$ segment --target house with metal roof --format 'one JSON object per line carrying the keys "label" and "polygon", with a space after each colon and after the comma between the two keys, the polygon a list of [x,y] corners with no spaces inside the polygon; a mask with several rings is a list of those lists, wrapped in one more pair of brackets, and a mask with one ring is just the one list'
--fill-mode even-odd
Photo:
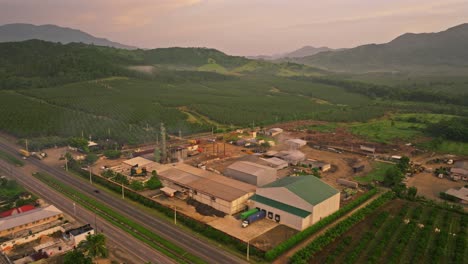
{"label": "house with metal roof", "polygon": [[224,175],[234,179],[248,183],[253,185],[260,186],[270,183],[276,180],[277,176],[277,170],[271,167],[247,161],[239,161],[234,163],[227,167],[224,171]]}
{"label": "house with metal roof", "polygon": [[271,183],[257,189],[256,193],[250,200],[249,207],[256,208],[266,211],[267,218],[301,231],[325,217],[333,213],[339,209],[340,197],[340,192],[314,176],[298,176],[296,177],[287,177]]}

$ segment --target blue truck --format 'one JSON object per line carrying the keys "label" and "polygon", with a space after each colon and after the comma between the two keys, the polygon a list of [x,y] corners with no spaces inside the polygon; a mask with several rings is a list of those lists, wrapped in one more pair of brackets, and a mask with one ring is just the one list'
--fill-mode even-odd
{"label": "blue truck", "polygon": [[242,227],[244,228],[253,223],[266,217],[266,212],[262,210],[259,211],[247,217],[242,223]]}

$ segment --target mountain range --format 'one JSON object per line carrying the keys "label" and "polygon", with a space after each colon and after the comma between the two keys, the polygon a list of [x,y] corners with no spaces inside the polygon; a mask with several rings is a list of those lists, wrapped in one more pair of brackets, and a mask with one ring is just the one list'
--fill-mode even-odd
{"label": "mountain range", "polygon": [[99,38],[79,30],[52,25],[37,25],[18,23],[13,24],[8,24],[0,26],[0,42],[15,42],[35,39],[53,42],[59,42],[65,44],[73,42],[88,44],[92,44],[100,46],[105,46],[126,49],[136,49],[137,47],[126,45],[108,40],[104,38]]}
{"label": "mountain range", "polygon": [[404,70],[409,71],[423,69],[432,69],[460,67],[468,67],[468,24],[466,23],[448,29],[444,31],[435,33],[422,33],[418,34],[408,33],[404,34],[385,44],[370,44],[344,50],[323,52],[310,56],[293,59],[294,62],[323,68],[334,71],[347,71],[354,72],[377,71],[397,71]]}

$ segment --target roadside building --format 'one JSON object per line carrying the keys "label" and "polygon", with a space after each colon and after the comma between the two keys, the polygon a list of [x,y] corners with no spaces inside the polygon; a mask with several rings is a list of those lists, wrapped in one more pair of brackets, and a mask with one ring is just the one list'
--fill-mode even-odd
{"label": "roadside building", "polygon": [[158,171],[158,175],[164,186],[186,194],[191,198],[196,200],[201,203],[208,205],[218,210],[227,214],[234,214],[245,209],[247,200],[255,193],[256,186],[232,179],[226,177],[212,172],[200,169],[181,163],[162,167]]}
{"label": "roadside building", "polygon": [[225,175],[231,178],[257,186],[261,186],[272,182],[276,180],[277,176],[277,170],[273,168],[256,163],[245,161],[239,161],[232,164],[225,169],[224,174]]}
{"label": "roadside building", "polygon": [[307,141],[300,139],[290,139],[286,140],[286,142],[287,146],[288,145],[291,150],[296,150],[306,145],[307,143]]}
{"label": "roadside building", "polygon": [[87,235],[94,235],[96,231],[92,228],[90,224],[86,224],[86,225],[73,229],[66,231],[64,236],[66,240],[73,241],[74,245],[74,246],[78,246],[80,242],[86,240]]}
{"label": "roadside building", "polygon": [[14,215],[0,219],[0,237],[7,236],[20,231],[29,229],[33,227],[38,226],[52,222],[57,220],[62,217],[63,217],[63,213],[53,205],[48,206],[43,208],[39,208],[25,212],[20,214]]}
{"label": "roadside building", "polygon": [[267,130],[266,134],[273,137],[278,135],[282,133],[283,133],[283,129],[279,128],[272,128],[268,130]]}
{"label": "roadside building", "polygon": [[340,197],[340,192],[313,176],[299,176],[297,177],[287,177],[276,181],[257,189],[256,193],[251,199],[250,207],[266,211],[267,218],[290,227],[301,231],[325,217],[333,213],[339,209]]}
{"label": "roadside building", "polygon": [[446,194],[453,196],[461,200],[459,201],[464,204],[468,204],[468,188],[464,187],[460,187],[462,188],[452,188],[446,191]]}
{"label": "roadside building", "polygon": [[375,154],[376,149],[375,147],[371,147],[362,145],[360,145],[360,150],[361,150]]}
{"label": "roadside building", "polygon": [[288,162],[287,162],[284,160],[274,157],[270,158],[261,158],[267,165],[278,170],[283,169],[288,167]]}

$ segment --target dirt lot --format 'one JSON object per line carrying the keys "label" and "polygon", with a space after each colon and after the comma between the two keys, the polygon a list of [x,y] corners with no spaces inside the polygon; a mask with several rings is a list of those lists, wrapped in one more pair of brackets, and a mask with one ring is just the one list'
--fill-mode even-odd
{"label": "dirt lot", "polygon": [[266,251],[271,249],[275,247],[295,234],[299,232],[298,231],[287,226],[283,225],[279,225],[265,233],[257,237],[250,242],[250,243],[258,248]]}
{"label": "dirt lot", "polygon": [[462,187],[467,183],[462,181],[456,182],[445,178],[441,179],[435,176],[431,173],[420,173],[408,179],[407,184],[410,187],[415,186],[418,190],[418,195],[421,195],[427,198],[439,201],[444,201],[439,198],[439,193],[444,192],[451,188],[458,187]]}
{"label": "dirt lot", "polygon": [[223,218],[219,218],[215,220],[208,223],[209,225],[241,240],[247,242],[268,231],[279,225],[275,222],[267,219],[260,220],[245,228],[241,227],[241,220],[237,219],[232,216],[226,216]]}

